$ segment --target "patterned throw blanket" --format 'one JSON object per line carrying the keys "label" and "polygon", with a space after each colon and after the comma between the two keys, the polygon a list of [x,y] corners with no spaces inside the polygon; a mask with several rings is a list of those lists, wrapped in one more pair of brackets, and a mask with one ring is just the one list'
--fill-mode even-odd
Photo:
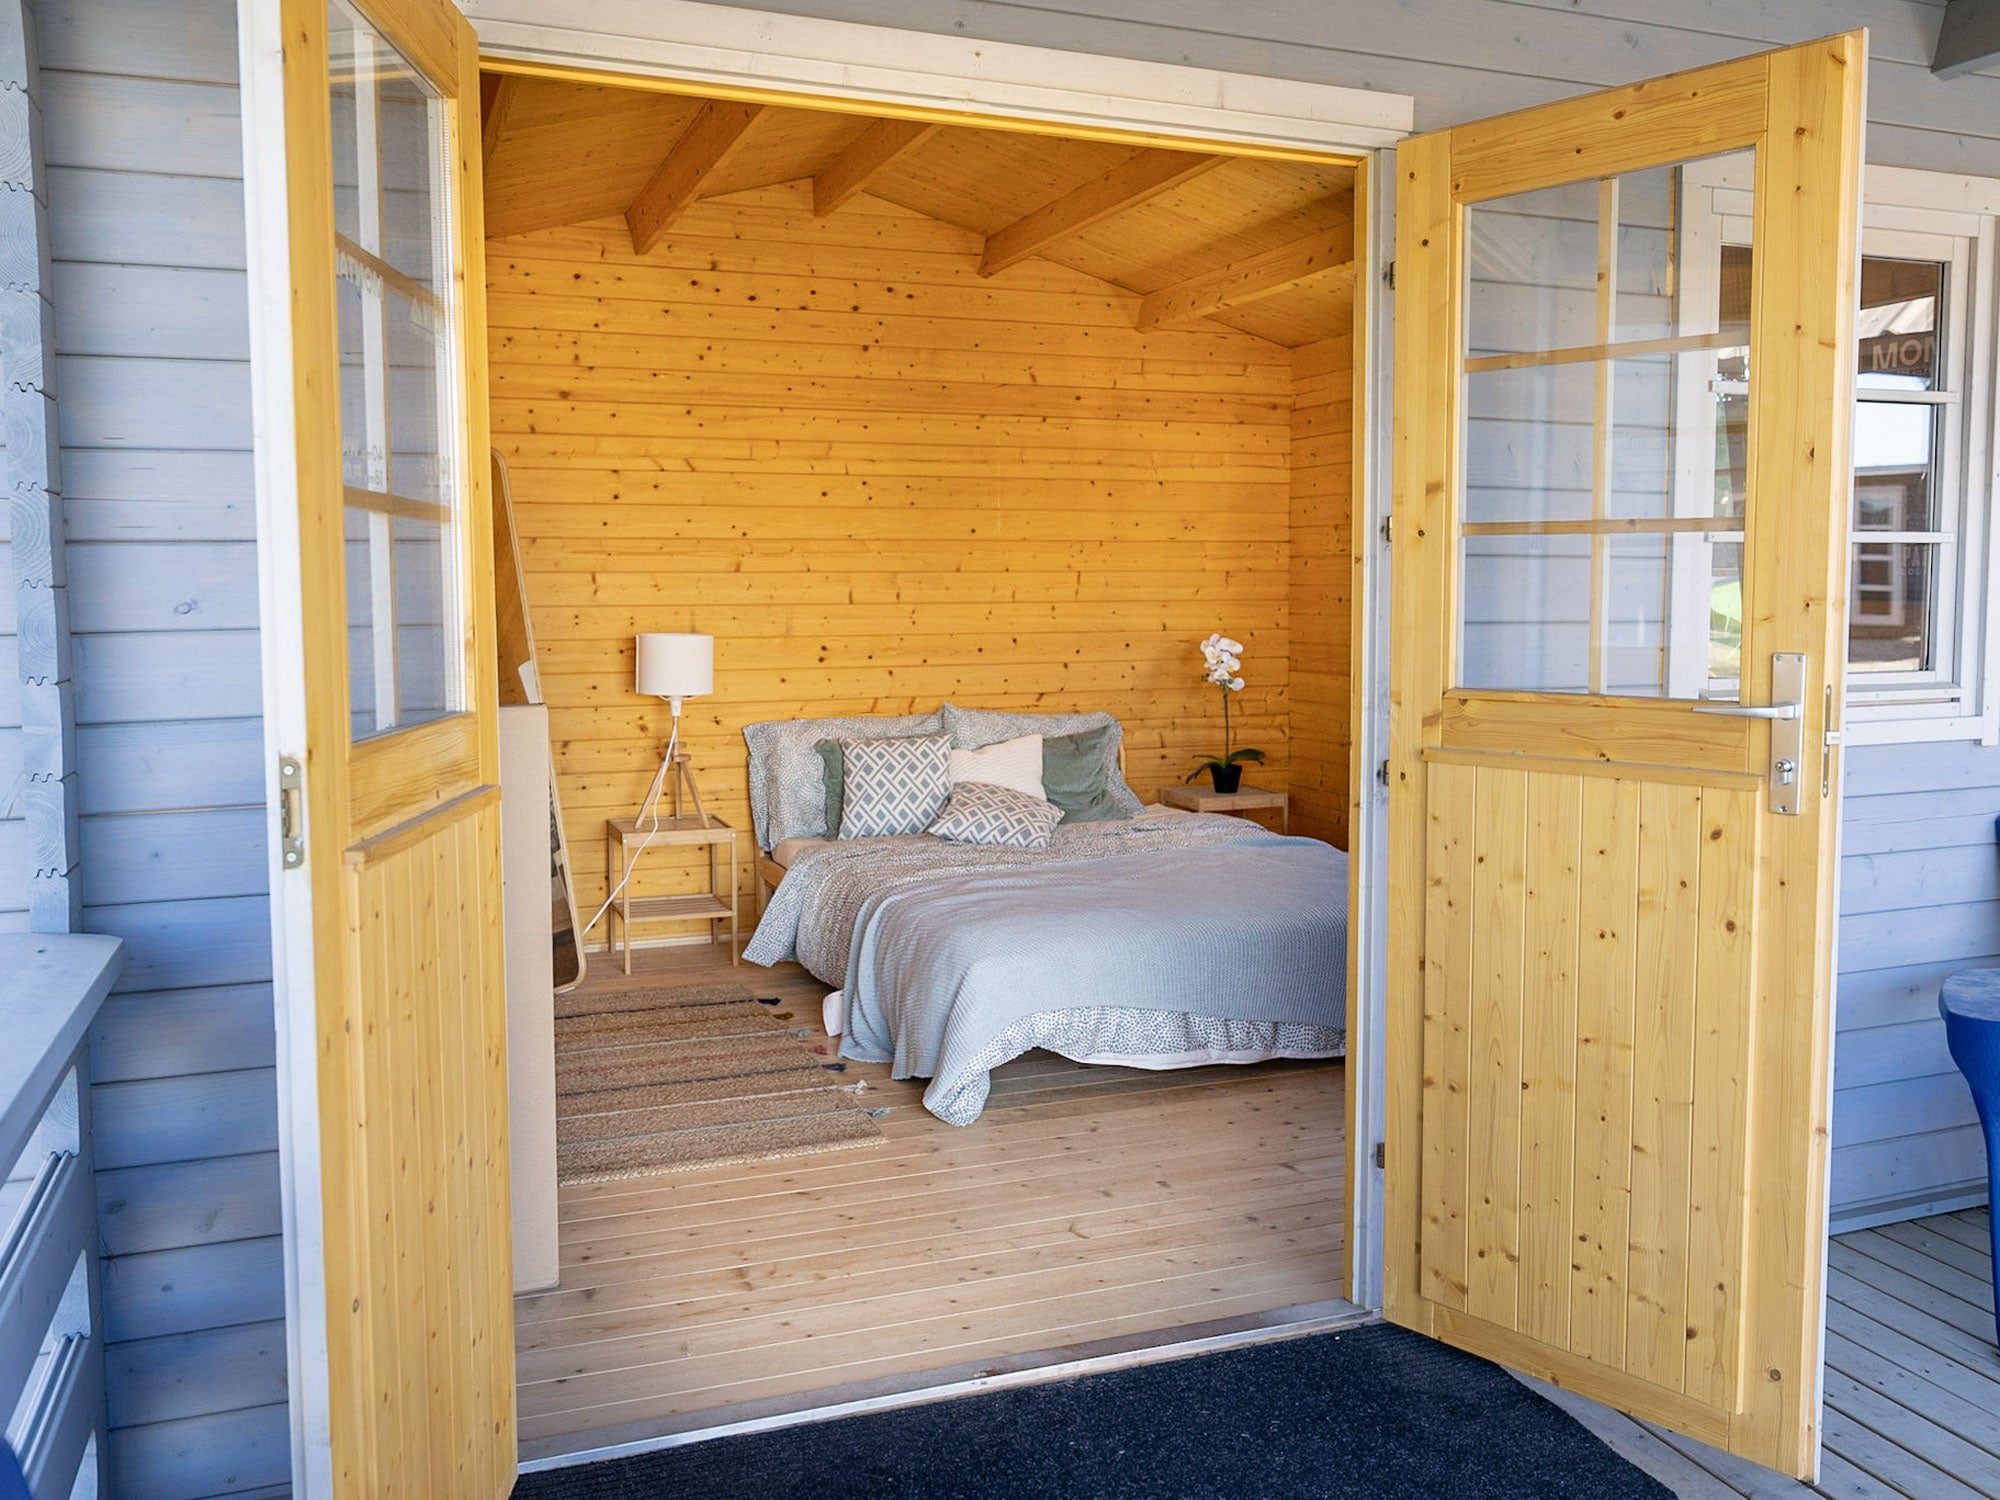
{"label": "patterned throw blanket", "polygon": [[991,1067],[1036,1045],[1082,1060],[1249,1060],[1262,1056],[1336,1056],[1344,1047],[1346,856],[1315,840],[1282,838],[1236,818],[1151,813],[1128,822],[1065,825],[1042,852],[955,845],[924,836],[828,844],[806,851],[788,870],[744,956],[768,964],[795,957],[825,982],[846,990],[848,1025],[842,1055],[894,1063],[895,1076],[932,1078],[924,1102],[943,1119],[964,1124],[980,1113]]}

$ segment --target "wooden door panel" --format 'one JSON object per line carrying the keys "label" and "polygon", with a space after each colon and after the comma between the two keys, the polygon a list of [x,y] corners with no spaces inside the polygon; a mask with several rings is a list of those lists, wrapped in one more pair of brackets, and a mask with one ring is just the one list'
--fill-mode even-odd
{"label": "wooden door panel", "polygon": [[481,1292],[511,1282],[511,1248],[506,1219],[505,1017],[496,978],[500,971],[498,796],[487,790],[349,851],[350,1158],[357,1168],[344,1182],[345,1221],[368,1231],[357,1235],[350,1285],[329,1287],[331,1305],[349,1307],[344,1347],[347,1393],[367,1467],[366,1495],[463,1495],[505,1493],[515,1469],[512,1449],[489,1440],[512,1429],[514,1389],[510,1299]]}
{"label": "wooden door panel", "polygon": [[1742,1236],[1743,1137],[1736,1112],[1747,1064],[1739,998],[1751,978],[1751,914],[1733,877],[1757,828],[1752,792],[1505,768],[1437,765],[1432,767],[1422,1129],[1426,1188],[1421,1280],[1430,1299],[1674,1393],[1734,1404],[1740,1379]]}

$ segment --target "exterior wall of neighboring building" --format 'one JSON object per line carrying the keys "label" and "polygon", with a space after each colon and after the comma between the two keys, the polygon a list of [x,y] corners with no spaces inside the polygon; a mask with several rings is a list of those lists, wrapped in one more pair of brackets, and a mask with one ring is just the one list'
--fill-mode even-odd
{"label": "exterior wall of neighboring building", "polygon": [[[262,798],[258,649],[234,7],[229,0],[39,0],[81,785],[84,923],[129,940],[127,973],[93,1040],[112,1419],[122,1491],[160,1497],[277,1492],[287,1468],[275,1092]],[[1414,94],[1420,127],[1436,126],[1865,23],[1873,32],[1871,159],[2000,177],[2000,78],[1935,82],[1925,66],[1942,6],[1923,0],[1831,0],[1776,9],[1716,0],[1417,0],[1336,8],[1290,0],[1224,6],[1192,0],[762,0],[768,9]],[[1978,1164],[1970,1108],[1944,1056],[1930,997],[1942,972],[2000,955],[1999,748],[1946,745],[1857,749],[1851,756],[1843,898],[1835,1195],[1849,1211],[1970,1192]],[[26,856],[0,821],[0,925],[25,908]],[[12,783],[18,718],[0,686],[0,784]],[[9,613],[0,607],[0,682],[13,683]]]}

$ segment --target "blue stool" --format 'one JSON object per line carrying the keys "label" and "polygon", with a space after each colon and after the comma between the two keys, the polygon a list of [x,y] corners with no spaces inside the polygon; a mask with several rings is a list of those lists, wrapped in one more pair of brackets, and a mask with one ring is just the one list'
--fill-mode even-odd
{"label": "blue stool", "polygon": [[[1968,1082],[1985,1137],[1989,1175],[1989,1213],[1994,1268],[2000,1272],[2000,1214],[1993,1213],[1993,1206],[2000,1206],[2000,969],[1989,968],[1954,974],[1943,983],[1939,1004],[1951,1056]],[[1996,1315],[1996,1339],[2000,1339],[2000,1315]]]}
{"label": "blue stool", "polygon": [[0,1439],[0,1500],[33,1500],[20,1467],[10,1446],[4,1439]]}

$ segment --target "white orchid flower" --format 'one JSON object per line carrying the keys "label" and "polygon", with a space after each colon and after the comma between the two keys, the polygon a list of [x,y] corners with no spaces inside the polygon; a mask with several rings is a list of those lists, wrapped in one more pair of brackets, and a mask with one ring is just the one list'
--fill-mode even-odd
{"label": "white orchid flower", "polygon": [[1232,691],[1241,691],[1245,686],[1245,681],[1240,675],[1231,679],[1226,685]]}

